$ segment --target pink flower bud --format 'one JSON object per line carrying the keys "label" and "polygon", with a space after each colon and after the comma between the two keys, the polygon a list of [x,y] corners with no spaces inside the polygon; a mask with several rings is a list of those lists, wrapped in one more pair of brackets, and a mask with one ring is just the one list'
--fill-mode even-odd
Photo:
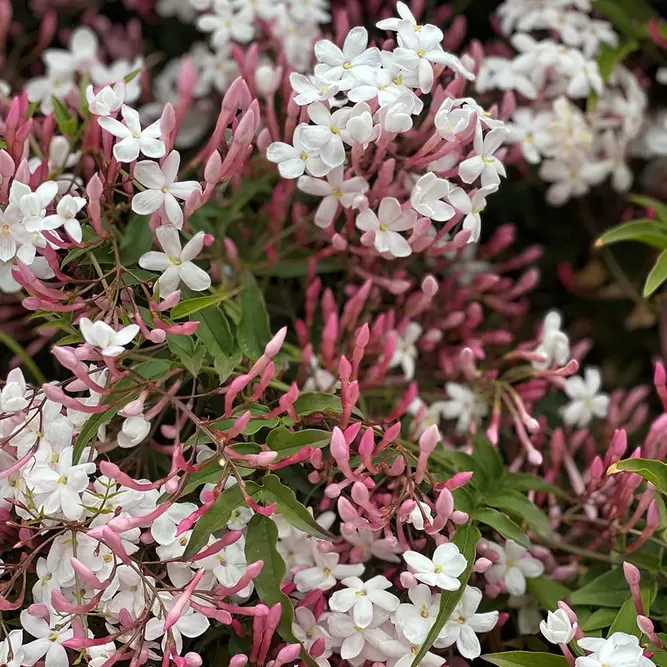
{"label": "pink flower bud", "polygon": [[631,587],[636,586],[640,584],[641,575],[639,570],[636,566],[626,560],[623,564],[623,569],[625,578],[627,582]]}
{"label": "pink flower bud", "polygon": [[637,615],[637,625],[640,630],[645,634],[653,634],[655,630],[653,622],[647,617],[642,615]]}
{"label": "pink flower bud", "polygon": [[439,438],[439,432],[436,425],[431,425],[424,431],[420,437],[419,442],[420,451],[429,454],[436,448]]}
{"label": "pink flower bud", "polygon": [[229,667],[243,667],[247,664],[248,660],[247,656],[243,654],[236,654],[230,658]]}
{"label": "pink flower bud", "polygon": [[281,348],[285,338],[287,331],[287,327],[282,327],[278,332],[265,347],[264,353],[271,359],[279,352]]}
{"label": "pink flower bud", "polygon": [[489,559],[482,557],[475,561],[473,568],[474,572],[481,574],[485,573],[493,564]]}
{"label": "pink flower bud", "polygon": [[419,582],[413,574],[405,571],[400,574],[400,582],[404,588],[409,589],[413,588],[419,584]]}
{"label": "pink flower bud", "polygon": [[438,283],[432,275],[427,275],[423,280],[421,288],[425,295],[431,298],[438,292]]}

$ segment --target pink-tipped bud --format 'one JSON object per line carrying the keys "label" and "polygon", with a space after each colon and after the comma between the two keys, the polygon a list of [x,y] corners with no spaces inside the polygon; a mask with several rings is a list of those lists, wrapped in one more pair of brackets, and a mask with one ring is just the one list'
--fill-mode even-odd
{"label": "pink-tipped bud", "polygon": [[637,615],[637,626],[643,633],[648,635],[653,634],[655,630],[653,622],[647,617],[642,615]]}
{"label": "pink-tipped bud", "polygon": [[421,288],[425,295],[431,298],[438,292],[438,284],[435,278],[431,275],[427,275],[423,281]]}
{"label": "pink-tipped bud", "polygon": [[626,560],[623,564],[623,569],[625,578],[628,584],[632,587],[640,585],[641,575],[639,570],[636,566]]}
{"label": "pink-tipped bud", "polygon": [[404,588],[409,589],[413,588],[419,584],[419,582],[413,574],[405,571],[400,574],[399,580],[401,584]]}
{"label": "pink-tipped bud", "polygon": [[431,425],[424,431],[420,437],[419,442],[420,451],[427,454],[433,452],[437,445],[439,438],[439,432],[436,425]]}
{"label": "pink-tipped bud", "polygon": [[576,613],[571,608],[568,604],[563,601],[558,601],[558,607],[564,611],[567,615],[572,624],[578,624],[578,618]]}
{"label": "pink-tipped bud", "polygon": [[473,571],[476,573],[483,574],[493,565],[492,561],[484,557],[481,557],[476,560],[473,567]]}
{"label": "pink-tipped bud", "polygon": [[465,471],[457,473],[445,482],[445,487],[450,490],[450,491],[461,487],[468,483],[473,476],[473,471]]}
{"label": "pink-tipped bud", "polygon": [[283,344],[287,331],[287,327],[282,327],[278,332],[269,342],[266,346],[264,351],[265,355],[272,359],[280,350]]}
{"label": "pink-tipped bud", "polygon": [[247,656],[243,654],[236,654],[230,658],[229,667],[243,667],[247,664],[248,660]]}

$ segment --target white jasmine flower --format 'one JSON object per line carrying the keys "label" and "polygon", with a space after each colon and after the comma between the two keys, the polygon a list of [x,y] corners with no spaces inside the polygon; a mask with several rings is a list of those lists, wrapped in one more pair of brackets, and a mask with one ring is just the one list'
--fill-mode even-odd
{"label": "white jasmine flower", "polygon": [[168,635],[172,638],[178,655],[182,652],[183,644],[183,637],[192,638],[201,636],[210,626],[210,622],[208,618],[187,605],[174,625],[170,629],[166,636],[164,628],[166,614],[170,611],[176,602],[177,598],[166,592],[158,592],[160,600],[156,600],[153,610],[154,615],[146,624],[144,636],[149,642],[165,635],[162,641],[163,651],[167,644]]}
{"label": "white jasmine flower", "polygon": [[507,540],[504,547],[494,542],[489,542],[489,547],[498,554],[498,558],[494,563],[485,573],[486,578],[492,585],[502,581],[506,590],[510,595],[519,596],[524,594],[526,590],[526,578],[534,578],[540,576],[544,571],[544,563],[529,555],[527,550],[512,540]]}
{"label": "white jasmine flower", "polygon": [[413,252],[407,240],[398,232],[407,231],[413,228],[417,220],[415,211],[403,210],[398,200],[391,197],[384,197],[380,203],[377,215],[370,207],[357,215],[355,225],[364,232],[374,231],[374,245],[377,251],[383,253],[388,253],[394,257],[407,257]]}
{"label": "white jasmine flower", "polygon": [[304,593],[316,589],[327,591],[334,587],[338,581],[348,577],[357,577],[362,575],[365,569],[364,564],[339,564],[340,554],[336,553],[322,553],[311,543],[311,553],[314,561],[314,565],[296,572],[294,579],[298,591]]}
{"label": "white jasmine flower", "polygon": [[328,81],[323,81],[313,76],[306,76],[297,72],[290,73],[290,83],[295,93],[297,93],[293,99],[295,103],[301,106],[309,105],[314,102],[324,102],[333,99],[340,89],[339,86]]}
{"label": "white jasmine flower", "polygon": [[23,629],[37,639],[22,646],[26,664],[33,664],[43,657],[50,667],[68,667],[70,663],[66,649],[62,646],[63,642],[70,639],[75,635],[69,623],[60,622],[59,618],[53,614],[53,618],[48,621],[40,616],[32,616],[27,609],[20,613],[20,622]]}
{"label": "white jasmine flower", "polygon": [[38,232],[42,230],[43,221],[46,214],[46,209],[51,203],[58,192],[58,187],[56,181],[46,181],[37,187],[34,193],[29,186],[15,179],[10,186],[9,199],[10,203],[17,207],[22,215],[23,224],[27,232]]}
{"label": "white jasmine flower", "polygon": [[471,184],[480,176],[482,187],[500,183],[500,177],[507,175],[504,166],[494,154],[501,146],[507,135],[507,131],[504,127],[491,130],[484,138],[481,129],[478,125],[475,133],[474,144],[475,156],[467,159],[459,167],[459,175],[463,182]]}
{"label": "white jasmine flower", "polygon": [[[294,621],[292,625],[292,630],[297,639],[303,644],[305,649],[309,651],[315,641],[321,637],[325,638],[325,645],[331,646],[331,637],[329,633],[323,626],[319,624],[312,611],[306,607],[297,607],[294,612]],[[331,651],[327,648],[325,651],[325,657],[331,656]]]}
{"label": "white jasmine flower", "polygon": [[36,251],[34,243],[32,241],[34,235],[27,231],[22,221],[23,216],[17,205],[10,204],[4,211],[0,210],[0,260],[4,266],[12,266],[11,260],[16,256],[26,265],[31,265],[35,259]]}
{"label": "white jasmine flower", "polygon": [[467,563],[465,558],[456,545],[450,542],[437,547],[431,559],[415,551],[406,551],[402,556],[418,580],[431,586],[436,586],[444,590],[454,591],[460,589],[460,582],[458,578],[466,568]]}
{"label": "white jasmine flower", "polygon": [[352,207],[356,197],[365,193],[369,190],[369,185],[365,178],[355,176],[344,181],[344,168],[341,166],[334,169],[327,175],[326,180],[316,179],[306,175],[300,177],[297,183],[299,189],[306,193],[323,198],[316,211],[314,220],[316,225],[322,228],[326,228],[333,223],[338,212],[339,205],[347,209]]}
{"label": "white jasmine flower", "polygon": [[156,230],[157,239],[164,252],[150,251],[142,256],[138,263],[144,269],[163,272],[156,282],[155,288],[159,285],[160,297],[164,298],[176,291],[181,281],[194,291],[205,291],[211,286],[211,278],[205,271],[194,264],[192,260],[198,256],[203,248],[205,236],[204,232],[197,232],[182,249],[178,231],[175,227],[163,226]]}
{"label": "white jasmine flower", "polygon": [[359,626],[350,615],[338,612],[331,613],[327,618],[329,631],[332,637],[336,639],[340,645],[338,652],[343,660],[353,660],[357,657],[360,661],[371,660],[376,661],[382,658],[382,653],[378,653],[376,642],[378,634],[383,635],[378,627],[388,620],[389,615],[384,611],[376,609],[371,622],[365,627]]}
{"label": "white jasmine flower", "polygon": [[442,222],[450,220],[456,214],[456,210],[467,214],[472,210],[470,199],[463,189],[452,185],[448,180],[437,177],[433,172],[428,172],[417,180],[411,194],[411,205],[420,214],[433,220]]}
{"label": "white jasmine flower", "polygon": [[574,637],[577,627],[577,623],[573,624],[565,611],[560,608],[553,612],[549,611],[547,616],[547,620],[540,623],[540,630],[542,634],[550,643],[559,644],[568,644]]}
{"label": "white jasmine flower", "polygon": [[76,219],[76,215],[82,210],[86,203],[84,198],[66,194],[59,201],[56,208],[56,214],[46,216],[42,221],[40,226],[42,230],[52,230],[63,226],[69,235],[75,242],[80,243],[82,239],[82,231],[80,222]]}
{"label": "white jasmine flower", "polygon": [[119,447],[124,448],[130,448],[135,446],[142,442],[147,436],[150,431],[150,422],[146,420],[143,415],[137,415],[125,419],[117,436],[117,442]]}
{"label": "white jasmine flower", "polygon": [[116,83],[113,87],[109,86],[104,87],[95,94],[92,84],[86,88],[86,98],[90,112],[95,115],[102,117],[106,117],[115,112],[123,106],[125,99],[125,83]]}
{"label": "white jasmine flower", "polygon": [[407,590],[410,603],[401,603],[393,616],[396,625],[410,642],[416,645],[422,645],[435,622],[439,612],[440,594],[432,595],[430,588],[424,584],[419,584]]}
{"label": "white jasmine flower", "polygon": [[486,198],[491,194],[495,193],[498,189],[496,183],[488,186],[480,188],[474,193],[470,199],[471,203],[471,211],[467,213],[462,224],[462,229],[472,231],[467,243],[475,243],[479,240],[481,233],[481,213],[486,207],[487,203]]}
{"label": "white jasmine flower", "polygon": [[27,389],[26,381],[20,368],[13,368],[7,375],[6,382],[0,393],[0,411],[7,413],[13,413],[24,409],[28,406],[30,393]]}
{"label": "white jasmine flower", "polygon": [[416,344],[422,333],[422,328],[417,322],[409,322],[407,326],[404,334],[396,338],[396,347],[392,358],[389,365],[390,368],[400,366],[407,380],[411,380],[414,376],[415,366],[415,362],[418,355]]}
{"label": "white jasmine flower", "polygon": [[399,598],[385,590],[391,587],[391,582],[382,575],[378,575],[365,582],[357,577],[344,578],[341,582],[346,588],[335,592],[329,600],[329,606],[333,611],[344,612],[352,611],[352,617],[356,625],[362,628],[368,627],[373,619],[374,609],[378,607],[386,612],[393,612],[399,607]]}
{"label": "white jasmine flower", "polygon": [[499,615],[498,610],[486,613],[476,613],[482,598],[482,591],[475,587],[467,586],[451,617],[445,625],[436,642],[438,647],[446,647],[455,644],[459,653],[465,658],[472,660],[481,655],[481,646],[476,633],[488,632],[494,628],[497,623]]}
{"label": "white jasmine flower", "polygon": [[142,130],[138,112],[127,105],[123,105],[121,109],[124,124],[111,117],[100,117],[97,122],[103,129],[122,140],[114,145],[113,150],[114,157],[120,162],[130,163],[136,161],[140,153],[150,158],[159,158],[165,156],[166,150],[164,142],[159,139],[161,135],[160,119]]}
{"label": "white jasmine flower", "polygon": [[5,667],[20,667],[25,664],[26,657],[23,647],[23,631],[20,629],[11,631],[0,644],[0,663]]}
{"label": "white jasmine flower", "polygon": [[195,191],[201,192],[201,185],[196,181],[176,181],[180,164],[180,154],[174,150],[167,156],[161,167],[155,162],[145,161],[138,162],[135,167],[134,175],[137,181],[146,188],[143,192],[136,193],[132,200],[132,210],[139,214],[152,214],[162,207],[169,222],[176,227],[180,229],[183,223],[183,213],[176,199],[185,200]]}
{"label": "white jasmine flower", "polygon": [[177,528],[180,522],[197,510],[197,504],[186,502],[184,503],[174,503],[162,514],[154,520],[150,527],[150,531],[153,538],[159,545],[167,546],[176,541]]}
{"label": "white jasmine flower", "polygon": [[291,145],[281,142],[273,142],[267,149],[266,156],[268,160],[278,165],[279,174],[284,178],[294,179],[303,175],[306,170],[311,176],[318,177],[326,176],[331,170],[320,158],[317,151],[306,149],[301,140],[301,133],[308,124],[300,124],[295,129]]}
{"label": "white jasmine flower", "polygon": [[337,82],[342,90],[349,89],[355,84],[355,80],[364,75],[368,76],[373,68],[380,67],[380,56],[379,51],[376,47],[368,48],[368,31],[362,27],[354,27],[346,36],[342,50],[332,42],[328,40],[321,40],[316,43],[314,48],[315,56],[319,62],[314,69],[315,76],[325,81]]}
{"label": "white jasmine flower", "polygon": [[601,385],[601,376],[599,370],[589,367],[585,369],[584,377],[578,376],[570,376],[565,382],[564,392],[572,400],[563,410],[563,419],[568,424],[584,428],[594,417],[602,418],[606,417],[609,404],[609,395],[599,392]]}
{"label": "white jasmine flower", "polygon": [[566,334],[561,330],[562,322],[562,316],[556,311],[551,311],[545,317],[542,329],[541,340],[534,352],[544,357],[544,361],[536,361],[532,362],[533,367],[539,370],[545,370],[552,367],[553,365],[562,366],[566,364],[569,358],[570,352],[569,340]]}
{"label": "white jasmine flower", "polygon": [[124,327],[117,331],[103,321],[99,321],[93,322],[84,316],[79,322],[80,329],[86,343],[94,347],[99,348],[102,355],[110,357],[116,357],[124,352],[124,347],[130,343],[140,331],[138,325],[134,324]]}
{"label": "white jasmine flower", "polygon": [[578,641],[579,646],[588,651],[592,651],[591,655],[578,657],[575,662],[575,667],[654,667],[654,663],[643,655],[643,650],[637,637],[621,632],[615,632],[608,639],[598,638],[583,638]]}
{"label": "white jasmine flower", "polygon": [[333,168],[343,165],[345,158],[345,149],[343,141],[348,139],[344,129],[353,110],[349,107],[336,110],[332,114],[328,108],[320,102],[313,102],[307,109],[309,117],[314,124],[305,126],[301,133],[301,140],[305,148],[318,153],[325,165]]}
{"label": "white jasmine flower", "polygon": [[466,433],[470,428],[471,424],[476,423],[488,414],[488,406],[482,397],[477,394],[467,386],[452,382],[448,382],[445,386],[449,399],[442,402],[441,408],[443,416],[447,419],[457,419],[456,430],[460,433]]}
{"label": "white jasmine flower", "polygon": [[72,33],[69,50],[59,49],[47,49],[42,56],[48,68],[58,72],[65,72],[70,74],[79,73],[87,73],[97,61],[98,42],[97,37],[91,29],[85,26],[79,26]]}

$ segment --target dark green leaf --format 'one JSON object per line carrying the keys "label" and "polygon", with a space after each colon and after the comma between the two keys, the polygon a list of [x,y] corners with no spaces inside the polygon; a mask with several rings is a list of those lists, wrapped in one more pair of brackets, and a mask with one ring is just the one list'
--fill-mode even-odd
{"label": "dark green leaf", "polygon": [[667,249],[667,227],[664,225],[653,220],[644,219],[642,220],[636,220],[624,223],[609,230],[596,241],[596,246],[607,245],[623,241],[635,241],[645,243],[661,250]]}
{"label": "dark green leaf", "polygon": [[551,524],[546,514],[533,503],[525,496],[518,492],[507,490],[487,499],[487,503],[492,507],[502,510],[512,515],[519,520],[525,520],[538,533],[547,537],[551,535],[552,531]]}
{"label": "dark green leaf", "polygon": [[468,564],[466,570],[459,576],[460,588],[456,591],[442,591],[440,599],[439,611],[434,624],[412,662],[411,667],[419,667],[424,657],[433,645],[438,636],[449,619],[455,607],[463,595],[475,561],[475,548],[481,536],[479,530],[471,524],[465,524],[457,529],[452,541],[464,556]]}
{"label": "dark green leaf", "polygon": [[600,44],[600,53],[597,60],[601,76],[605,81],[609,79],[618,64],[622,63],[628,55],[639,49],[639,42],[635,39],[628,39],[620,41],[617,46],[613,47],[605,43]]}
{"label": "dark green leaf", "polygon": [[643,296],[647,297],[654,293],[663,283],[667,278],[667,250],[663,250],[658,257],[646,280],[643,291]]}
{"label": "dark green leaf", "polygon": [[283,427],[272,430],[269,434],[266,443],[270,449],[279,453],[279,460],[299,452],[305,447],[322,448],[329,445],[331,438],[331,432],[315,429],[309,429],[293,432]]}
{"label": "dark green leaf", "polygon": [[136,215],[131,218],[128,224],[125,228],[119,246],[121,263],[126,267],[130,267],[138,262],[139,258],[151,249],[153,242],[153,233],[149,225],[149,216]]}
{"label": "dark green leaf", "polygon": [[563,492],[557,487],[545,481],[544,479],[532,474],[526,473],[507,473],[504,482],[504,486],[519,492],[526,492],[531,490],[558,495],[562,495]]}
{"label": "dark green leaf", "polygon": [[211,306],[215,306],[225,297],[220,295],[206,295],[182,301],[171,309],[170,315],[172,319],[181,319],[189,316]]}
{"label": "dark green leaf", "polygon": [[64,135],[71,136],[76,132],[77,126],[77,119],[72,115],[67,107],[56,97],[52,95],[53,111],[57,126]]}
{"label": "dark green leaf", "polygon": [[[285,576],[286,570],[285,563],[276,548],[278,531],[275,523],[269,518],[256,514],[248,524],[245,549],[247,563],[253,563],[260,560],[264,563],[261,572],[254,580],[255,589],[261,601],[269,607],[279,602],[282,608],[282,613],[278,631],[282,638],[289,643],[298,643],[298,639],[294,635],[292,629],[294,610],[291,602],[281,589],[281,583]],[[305,650],[301,650],[301,658],[311,667],[318,667],[314,661]]]}
{"label": "dark green leaf", "polygon": [[605,628],[607,628],[611,626],[618,614],[618,613],[615,609],[603,608],[595,611],[581,624],[582,630],[585,632],[591,632]]}
{"label": "dark green leaf", "polygon": [[486,491],[492,486],[496,485],[502,480],[505,470],[503,460],[497,448],[492,445],[486,436],[482,434],[478,434],[473,438],[474,448],[473,462],[477,485],[481,489]]}
{"label": "dark green leaf", "polygon": [[271,332],[263,295],[251,273],[245,272],[243,279],[243,290],[240,297],[241,313],[241,319],[237,329],[237,337],[239,345],[244,355],[252,359],[257,359],[262,355],[265,347],[271,338]]}
{"label": "dark green leaf", "polygon": [[615,474],[621,472],[635,472],[658,488],[662,494],[667,494],[667,464],[661,461],[647,459],[634,458],[625,460],[612,465],[608,470],[608,474]]}
{"label": "dark green leaf", "polygon": [[474,518],[494,529],[500,534],[507,539],[511,539],[525,548],[530,548],[531,543],[526,535],[517,524],[508,517],[492,508],[485,507],[475,511]]}
{"label": "dark green leaf", "polygon": [[658,667],[667,667],[667,651],[659,650],[660,651],[655,651],[651,659],[654,664]]}
{"label": "dark green leaf", "polygon": [[300,530],[320,539],[331,540],[330,534],[319,525],[304,505],[298,501],[294,492],[290,487],[284,485],[276,475],[266,474],[262,481],[263,487],[262,498],[268,501],[277,503],[276,511],[284,517],[291,525]]}
{"label": "dark green leaf", "polygon": [[[294,403],[294,407],[297,415],[301,417],[317,413],[321,413],[325,414],[330,413],[340,414],[343,411],[341,399],[335,395],[322,392],[307,392],[301,394]],[[362,416],[358,410],[354,409],[353,413],[358,416]]]}
{"label": "dark green leaf", "polygon": [[[235,484],[223,490],[213,504],[201,517],[196,523],[189,541],[183,555],[184,561],[196,554],[208,544],[209,538],[214,532],[226,527],[234,510],[241,506],[245,506],[246,502],[239,484]],[[246,493],[254,499],[258,498],[261,491],[260,487],[252,481],[245,481]]]}
{"label": "dark green leaf", "polygon": [[198,321],[199,325],[196,331],[196,336],[205,346],[208,353],[212,356],[214,360],[220,358],[224,360],[228,360],[234,351],[234,342],[228,320],[218,306],[210,306],[188,316],[191,321]]}
{"label": "dark green leaf", "polygon": [[538,653],[530,651],[512,651],[485,655],[481,658],[499,667],[568,667],[568,662],[564,657],[548,653]]}
{"label": "dark green leaf", "polygon": [[203,364],[203,358],[206,352],[203,346],[197,343],[196,339],[192,336],[172,334],[167,334],[167,341],[169,350],[179,358],[183,365],[194,377],[198,376]]}
{"label": "dark green leaf", "polygon": [[558,602],[567,600],[571,593],[569,589],[562,584],[551,579],[544,575],[538,577],[526,579],[527,585],[527,592],[538,600],[540,604],[544,609],[553,611],[557,608]]}
{"label": "dark green leaf", "polygon": [[220,354],[214,358],[214,367],[219,377],[220,384],[224,383],[230,376],[236,367],[242,360],[242,355],[240,351],[236,350],[229,356]]}
{"label": "dark green leaf", "polygon": [[570,595],[569,602],[570,606],[579,605],[589,605],[596,608],[601,607],[614,607],[618,609],[626,599],[628,588],[622,571],[619,567],[604,573]]}

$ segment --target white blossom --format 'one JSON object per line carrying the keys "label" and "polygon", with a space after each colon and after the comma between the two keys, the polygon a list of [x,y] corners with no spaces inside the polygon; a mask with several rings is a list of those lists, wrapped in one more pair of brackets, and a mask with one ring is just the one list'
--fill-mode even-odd
{"label": "white blossom", "polygon": [[526,590],[526,578],[534,578],[540,576],[544,571],[544,566],[542,562],[530,556],[527,550],[512,540],[507,540],[504,547],[494,542],[489,542],[489,548],[496,552],[498,557],[494,564],[484,573],[488,582],[493,584],[502,582],[506,591],[511,595],[518,596],[523,595]]}
{"label": "white blossom", "polygon": [[436,586],[444,590],[454,591],[460,589],[460,582],[458,578],[464,571],[467,564],[465,558],[456,545],[450,542],[437,547],[431,559],[418,552],[408,550],[402,556],[418,580],[431,586]]}
{"label": "white blossom", "polygon": [[568,424],[582,428],[589,424],[593,417],[602,418],[606,417],[609,405],[609,396],[604,393],[600,393],[601,377],[599,369],[589,367],[585,369],[584,377],[578,376],[570,376],[565,382],[564,391],[571,401],[563,410],[563,419]]}

